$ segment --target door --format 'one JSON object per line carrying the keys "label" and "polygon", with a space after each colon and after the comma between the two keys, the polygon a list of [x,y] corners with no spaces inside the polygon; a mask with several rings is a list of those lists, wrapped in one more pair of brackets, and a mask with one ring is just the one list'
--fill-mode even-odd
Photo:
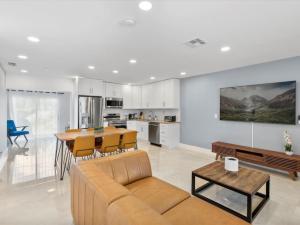
{"label": "door", "polygon": [[91,122],[90,127],[93,128],[99,127],[103,126],[102,119],[102,115],[103,99],[100,97],[92,97],[91,100]]}
{"label": "door", "polygon": [[78,107],[79,105],[78,116],[78,122],[79,128],[86,128],[90,127],[91,123],[91,117],[90,113],[91,109],[91,97],[87,97],[79,96],[79,100]]}
{"label": "door", "polygon": [[68,118],[69,110],[68,105],[66,101],[65,94],[47,93],[40,92],[12,91],[8,91],[8,112],[9,118],[14,120],[17,126],[28,126],[28,129],[30,132],[29,138],[34,137],[44,137],[51,136],[55,133],[63,131],[69,122],[69,116]]}
{"label": "door", "polygon": [[102,126],[102,119],[103,103],[103,99],[100,97],[89,97],[79,96],[79,101],[78,120],[79,128],[93,128]]}
{"label": "door", "polygon": [[149,124],[149,142],[155,144],[160,144],[160,132],[159,123],[151,122]]}

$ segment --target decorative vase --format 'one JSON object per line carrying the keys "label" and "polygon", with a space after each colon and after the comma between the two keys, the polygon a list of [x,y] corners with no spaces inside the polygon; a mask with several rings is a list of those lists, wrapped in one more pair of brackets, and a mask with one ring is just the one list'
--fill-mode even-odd
{"label": "decorative vase", "polygon": [[294,154],[293,151],[285,151],[286,154],[290,156]]}
{"label": "decorative vase", "polygon": [[225,161],[224,165],[225,163],[224,167],[225,165],[225,170],[229,172],[233,172],[237,173],[239,170],[239,160],[237,158],[231,157],[225,157]]}

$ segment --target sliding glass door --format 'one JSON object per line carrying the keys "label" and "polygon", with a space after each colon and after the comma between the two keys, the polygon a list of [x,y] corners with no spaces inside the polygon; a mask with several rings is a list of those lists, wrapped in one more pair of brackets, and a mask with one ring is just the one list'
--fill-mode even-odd
{"label": "sliding glass door", "polygon": [[62,94],[52,93],[35,92],[19,91],[9,91],[8,98],[8,114],[9,118],[14,120],[17,126],[28,125],[28,130],[30,131],[31,137],[43,137],[52,135],[62,129],[60,123],[64,123],[64,121],[60,121],[60,117],[66,118],[60,114],[66,113],[66,108],[67,102],[65,102],[66,98]]}

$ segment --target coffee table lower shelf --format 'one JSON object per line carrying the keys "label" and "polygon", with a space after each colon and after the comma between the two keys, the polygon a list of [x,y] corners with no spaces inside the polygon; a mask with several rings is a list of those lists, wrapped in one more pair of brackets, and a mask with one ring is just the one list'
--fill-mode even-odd
{"label": "coffee table lower shelf", "polygon": [[[251,223],[269,199],[270,195],[270,179],[267,180],[265,184],[266,189],[264,194],[257,191],[257,192],[253,194],[249,194],[240,190],[234,188],[230,186],[225,185],[209,179],[202,177],[197,174],[192,173],[192,188],[191,193],[195,196],[208,202],[244,220],[250,223]],[[247,202],[247,216],[244,215],[238,212],[207,197],[201,194],[203,191],[211,187],[213,185],[218,185],[230,190],[238,193],[242,195],[246,196]],[[254,210],[252,210],[252,206],[253,200],[254,195],[258,196],[262,198],[261,202],[258,205]],[[198,178],[208,181],[206,182],[209,182],[197,188],[195,188],[195,179]]]}

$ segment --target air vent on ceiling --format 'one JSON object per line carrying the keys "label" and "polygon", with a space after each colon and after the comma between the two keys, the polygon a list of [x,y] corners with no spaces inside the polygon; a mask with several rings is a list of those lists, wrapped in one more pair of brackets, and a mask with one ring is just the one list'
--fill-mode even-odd
{"label": "air vent on ceiling", "polygon": [[189,47],[193,48],[201,46],[206,44],[206,42],[198,38],[194,39],[193,39],[185,43],[185,45],[187,45]]}
{"label": "air vent on ceiling", "polygon": [[16,66],[16,63],[12,62],[8,62],[8,65],[14,67]]}

